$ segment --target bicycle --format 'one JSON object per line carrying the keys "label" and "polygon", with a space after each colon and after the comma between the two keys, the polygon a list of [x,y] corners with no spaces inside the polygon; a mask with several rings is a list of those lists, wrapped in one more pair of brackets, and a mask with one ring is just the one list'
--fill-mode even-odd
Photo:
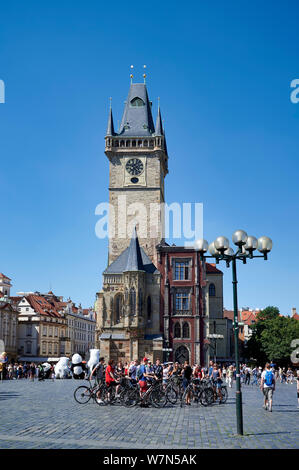
{"label": "bicycle", "polygon": [[133,389],[127,392],[124,397],[124,405],[127,407],[131,407],[135,406],[140,403],[141,404],[146,404],[148,398],[153,407],[159,408],[165,406],[167,399],[166,395],[160,380],[154,379],[155,381],[149,384],[149,387],[144,394],[140,397],[140,388],[138,383],[133,388]]}
{"label": "bicycle", "polygon": [[89,402],[92,397],[94,401],[96,401],[97,395],[96,395],[100,388],[98,384],[96,384],[92,386],[91,382],[89,381],[90,386],[83,386],[83,385],[76,388],[73,395],[74,395],[74,399],[80,404],[85,404]]}

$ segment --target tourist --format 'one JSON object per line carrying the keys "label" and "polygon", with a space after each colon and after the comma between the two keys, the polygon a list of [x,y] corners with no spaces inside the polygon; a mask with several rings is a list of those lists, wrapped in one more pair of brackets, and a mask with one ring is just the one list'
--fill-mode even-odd
{"label": "tourist", "polygon": [[[148,371],[147,367],[148,363],[148,360],[145,356],[143,359],[143,364],[141,364],[139,368],[137,373],[137,377],[139,381],[140,391],[140,396],[142,399],[147,390],[147,380],[151,377]],[[145,400],[145,402],[141,402],[140,406],[143,407],[148,407],[148,405]]]}
{"label": "tourist", "polygon": [[220,367],[218,368],[217,364],[215,363],[213,367],[213,370],[211,378],[212,378],[213,382],[214,385],[213,386],[215,396],[217,393],[219,397],[219,404],[223,403],[222,402],[222,395],[221,391],[222,379],[222,375]]}
{"label": "tourist", "polygon": [[[190,383],[192,376],[192,369],[188,361],[185,361],[182,376],[183,374],[183,387],[185,391],[186,389]],[[186,398],[186,404],[190,406],[191,406],[190,399],[190,393],[187,393]]]}
{"label": "tourist", "polygon": [[261,379],[261,390],[263,391],[264,397],[264,403],[263,407],[266,411],[268,409],[269,412],[272,412],[273,395],[275,388],[275,377],[273,373],[270,368],[270,364],[266,362],[265,369],[262,374]]}
{"label": "tourist", "polygon": [[114,360],[113,359],[108,362],[108,365],[105,372],[105,378],[106,384],[108,388],[108,400],[110,400],[111,393],[112,387],[116,386],[116,394],[117,392],[117,387],[119,386],[119,382],[120,381],[116,380],[114,364]]}
{"label": "tourist", "polygon": [[232,388],[232,386],[234,375],[234,368],[231,364],[228,369],[227,375],[228,377],[228,382],[229,388]]}

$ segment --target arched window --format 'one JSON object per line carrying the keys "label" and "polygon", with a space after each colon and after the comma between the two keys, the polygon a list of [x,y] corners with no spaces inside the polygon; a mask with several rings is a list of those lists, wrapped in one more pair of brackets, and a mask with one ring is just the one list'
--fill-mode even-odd
{"label": "arched window", "polygon": [[190,338],[190,330],[189,325],[186,321],[183,325],[183,338]]}
{"label": "arched window", "polygon": [[132,99],[130,103],[131,103],[131,106],[136,107],[141,107],[145,105],[144,101],[140,98],[138,97],[136,97]]}
{"label": "arched window", "polygon": [[147,298],[147,321],[150,322],[151,322],[152,309],[151,304],[151,298],[149,295]]}
{"label": "arched window", "polygon": [[126,140],[126,147],[130,147],[130,141],[128,140]]}
{"label": "arched window", "polygon": [[216,291],[215,286],[212,282],[209,286],[209,295],[210,297],[214,297],[216,295]]}
{"label": "arched window", "polygon": [[141,315],[143,314],[143,294],[142,289],[139,289],[138,304],[138,314]]}
{"label": "arched window", "polygon": [[122,313],[122,311],[123,299],[121,294],[120,294],[116,296],[115,303],[115,315],[114,317],[115,323],[119,323],[121,319]]}
{"label": "arched window", "polygon": [[181,327],[179,322],[176,322],[174,328],[174,338],[180,338],[181,336]]}
{"label": "arched window", "polygon": [[135,315],[136,313],[136,293],[134,288],[131,288],[130,293],[130,313],[131,315]]}

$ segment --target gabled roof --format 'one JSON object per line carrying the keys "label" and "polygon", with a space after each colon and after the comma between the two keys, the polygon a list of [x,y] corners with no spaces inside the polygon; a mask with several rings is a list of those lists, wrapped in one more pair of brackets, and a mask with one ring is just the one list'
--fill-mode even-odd
{"label": "gabled roof", "polygon": [[216,267],[215,263],[206,263],[206,273],[211,274],[217,274],[217,273],[219,274],[223,274],[223,272],[216,268]]}
{"label": "gabled roof", "polygon": [[2,273],[0,273],[0,278],[10,280],[8,281],[12,280],[7,276]]}
{"label": "gabled roof", "polygon": [[[125,106],[119,132],[119,135],[141,137],[151,136],[155,131],[151,109],[151,104],[148,97],[146,85],[142,83],[132,83],[129,92]],[[133,105],[135,104],[142,104],[140,105]]]}
{"label": "gabled roof", "polygon": [[256,322],[256,316],[254,312],[250,311],[242,311],[241,316],[241,322],[242,320],[245,324],[250,325],[254,322]]}
{"label": "gabled roof", "polygon": [[39,313],[40,315],[44,315],[52,317],[61,317],[60,313],[56,310],[55,306],[46,300],[43,296],[35,295],[31,295],[25,296],[26,299],[35,312]]}
{"label": "gabled roof", "polygon": [[119,255],[117,259],[110,264],[105,270],[103,274],[120,274],[124,272],[131,271],[144,271],[147,273],[159,273],[159,272],[144,251],[142,247],[140,247],[139,242],[137,235],[136,229],[134,229],[133,235],[129,246]]}

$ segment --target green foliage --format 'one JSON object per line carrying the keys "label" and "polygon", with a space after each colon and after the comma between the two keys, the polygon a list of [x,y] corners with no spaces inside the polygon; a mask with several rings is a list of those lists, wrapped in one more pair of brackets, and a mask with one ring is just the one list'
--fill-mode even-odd
{"label": "green foliage", "polygon": [[257,315],[257,321],[252,328],[252,336],[248,342],[248,350],[249,356],[257,360],[260,365],[263,365],[267,362],[273,362],[279,365],[286,365],[291,363],[290,356],[292,352],[291,343],[293,339],[299,338],[299,323],[296,319],[279,315],[279,309],[275,307],[268,307]]}

